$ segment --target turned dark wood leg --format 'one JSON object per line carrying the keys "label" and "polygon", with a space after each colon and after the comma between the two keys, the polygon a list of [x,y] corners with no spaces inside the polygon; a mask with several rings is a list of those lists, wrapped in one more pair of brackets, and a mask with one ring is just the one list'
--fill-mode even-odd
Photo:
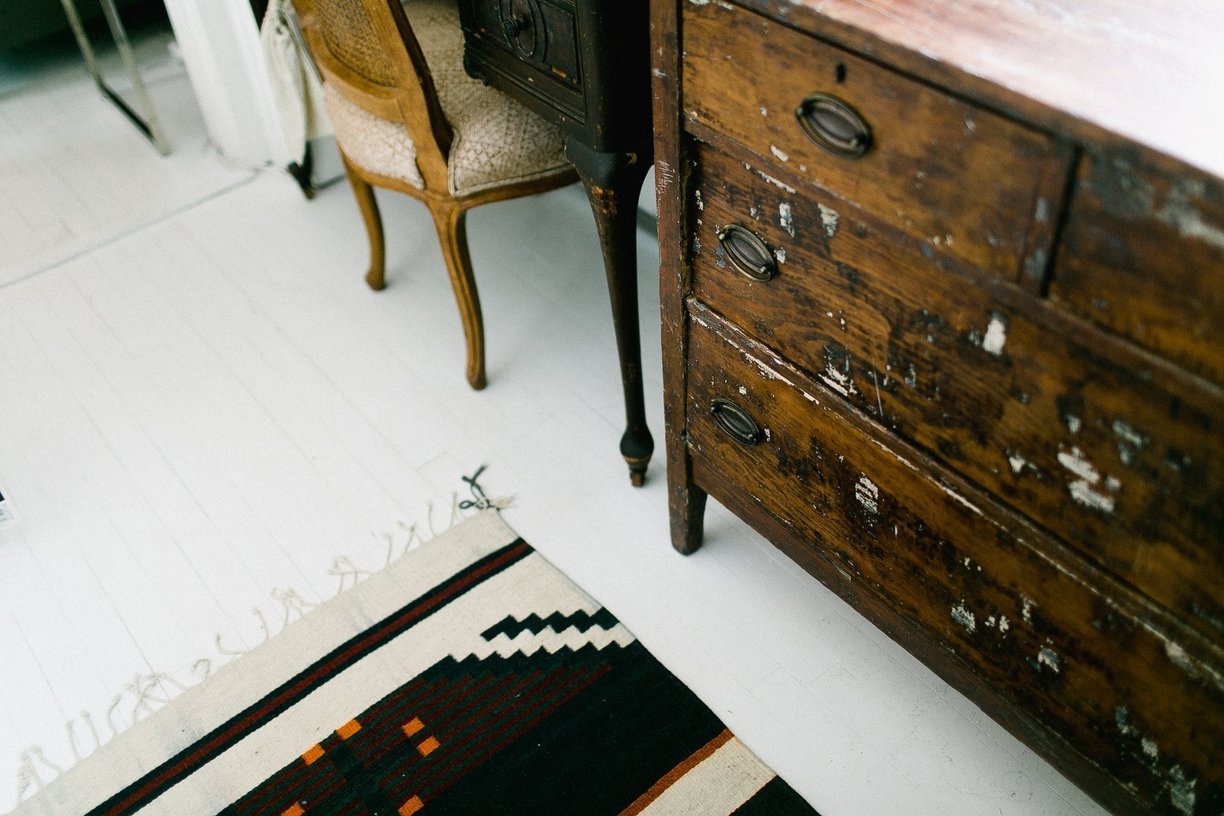
{"label": "turned dark wood leg", "polygon": [[567,143],[566,154],[584,183],[596,221],[602,249],[612,309],[625,401],[627,426],[620,443],[620,450],[629,467],[631,482],[636,486],[642,485],[655,443],[646,423],[642,381],[641,352],[637,291],[636,243],[637,203],[644,178],[652,162],[649,143],[636,153],[606,153],[596,151],[571,138]]}
{"label": "turned dark wood leg", "polygon": [[703,536],[704,514],[706,505],[707,493],[702,489],[692,485],[679,484],[671,488],[669,498],[669,514],[672,544],[677,551],[686,555],[693,553],[701,546]]}

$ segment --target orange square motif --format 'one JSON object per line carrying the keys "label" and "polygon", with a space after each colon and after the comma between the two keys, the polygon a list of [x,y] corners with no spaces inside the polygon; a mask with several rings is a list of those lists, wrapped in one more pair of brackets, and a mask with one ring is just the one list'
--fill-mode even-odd
{"label": "orange square motif", "polygon": [[293,805],[282,812],[281,816],[302,816],[305,812],[301,805],[298,803],[294,803]]}
{"label": "orange square motif", "polygon": [[413,796],[402,805],[398,810],[399,816],[411,816],[419,811],[423,808],[423,803],[419,796]]}
{"label": "orange square motif", "polygon": [[424,725],[420,719],[414,717],[412,720],[402,726],[402,729],[406,736],[411,737],[423,729]]}
{"label": "orange square motif", "polygon": [[302,758],[308,766],[312,764],[323,756],[325,752],[321,745],[317,744],[306,751],[302,756]]}
{"label": "orange square motif", "polygon": [[440,747],[440,744],[436,737],[431,736],[418,745],[418,750],[422,756],[427,756],[439,747]]}
{"label": "orange square motif", "polygon": [[354,719],[345,724],[336,730],[341,739],[348,739],[355,734],[361,729],[360,723]]}

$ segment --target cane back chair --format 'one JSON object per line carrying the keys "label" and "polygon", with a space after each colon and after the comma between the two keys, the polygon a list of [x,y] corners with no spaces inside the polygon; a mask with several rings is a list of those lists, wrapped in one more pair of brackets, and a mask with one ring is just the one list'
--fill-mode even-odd
{"label": "cane back chair", "polygon": [[481,204],[538,193],[571,183],[578,179],[565,157],[562,133],[517,103],[463,73],[463,36],[453,0],[295,0],[307,42],[324,78],[324,101],[370,241],[370,264],[365,281],[376,291],[385,287],[385,257],[383,229],[372,185],[404,193],[423,202],[432,216],[459,309],[466,342],[466,377],[475,390],[486,385],[482,312],[468,250],[465,223],[466,211]]}

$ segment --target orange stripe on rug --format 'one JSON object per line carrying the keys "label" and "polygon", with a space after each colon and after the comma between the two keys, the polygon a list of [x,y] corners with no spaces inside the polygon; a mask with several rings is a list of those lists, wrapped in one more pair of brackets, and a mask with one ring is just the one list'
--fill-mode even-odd
{"label": "orange stripe on rug", "polygon": [[627,808],[621,812],[618,816],[637,816],[676,782],[714,753],[734,736],[729,730],[725,729],[708,743],[697,750],[655,783],[651,788],[640,796]]}

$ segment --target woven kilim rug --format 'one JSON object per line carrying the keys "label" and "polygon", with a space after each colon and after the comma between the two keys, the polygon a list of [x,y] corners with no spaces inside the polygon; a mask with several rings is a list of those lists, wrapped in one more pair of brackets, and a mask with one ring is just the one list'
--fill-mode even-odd
{"label": "woven kilim rug", "polygon": [[656,660],[616,619],[521,540],[494,511],[484,511],[408,553],[372,577],[322,605],[98,750],[22,806],[19,814],[119,814],[309,816],[316,814],[553,814],[573,816],[604,814],[815,814],[805,802],[729,732],[714,714]]}

